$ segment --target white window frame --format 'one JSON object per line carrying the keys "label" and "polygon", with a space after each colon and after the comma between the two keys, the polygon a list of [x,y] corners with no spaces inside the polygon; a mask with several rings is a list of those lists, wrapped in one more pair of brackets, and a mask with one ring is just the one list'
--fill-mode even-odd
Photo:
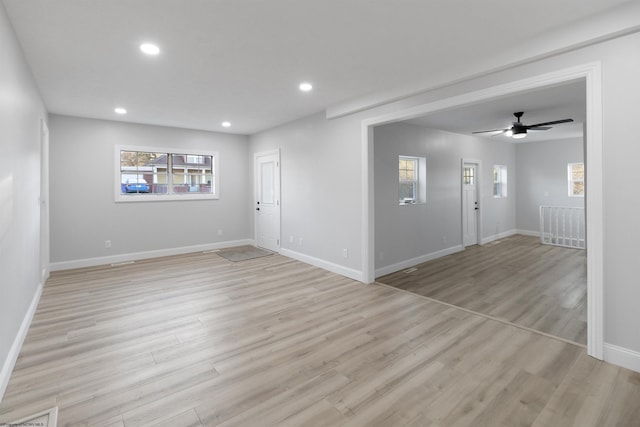
{"label": "white window frame", "polygon": [[[585,177],[584,168],[584,162],[573,162],[568,164],[567,168],[568,178],[568,197],[584,197],[584,192],[586,191],[585,182],[584,175]],[[583,171],[583,179],[575,181],[573,178],[573,169],[574,165],[582,165]],[[581,182],[583,186],[583,194],[574,194],[574,183]]]}
{"label": "white window frame", "polygon": [[508,195],[508,190],[507,165],[494,165],[493,172],[493,198],[506,198]]}
{"label": "white window frame", "polygon": [[399,185],[403,183],[413,183],[414,187],[414,198],[410,201],[406,202],[398,198],[400,206],[414,205],[426,203],[426,158],[422,157],[405,155],[398,155],[398,161],[403,160],[410,160],[415,162],[415,180],[399,180],[399,168],[398,171],[398,192],[399,190]]}
{"label": "white window frame", "polygon": [[[114,170],[114,198],[115,202],[142,202],[200,200],[215,200],[219,199],[220,190],[219,169],[219,156],[217,151],[213,151],[189,148],[174,148],[124,145],[115,145]],[[149,152],[154,153],[161,153],[169,155],[176,154],[191,156],[212,156],[212,172],[214,185],[212,193],[166,193],[162,194],[154,193],[134,194],[136,193],[122,194],[121,183],[121,151]],[[167,171],[168,188],[171,188],[173,177],[172,170]]]}

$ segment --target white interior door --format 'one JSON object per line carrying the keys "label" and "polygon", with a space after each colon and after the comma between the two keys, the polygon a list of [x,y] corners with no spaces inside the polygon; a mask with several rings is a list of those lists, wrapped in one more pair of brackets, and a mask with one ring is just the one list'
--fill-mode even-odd
{"label": "white interior door", "polygon": [[256,178],[255,187],[255,197],[256,201],[255,210],[256,245],[272,251],[279,252],[280,246],[280,178],[279,151],[266,153],[257,153],[255,156],[255,174]]}
{"label": "white interior door", "polygon": [[465,247],[468,246],[478,244],[478,213],[479,209],[478,200],[478,186],[477,181],[478,165],[471,163],[463,163],[462,186],[463,186],[462,195],[462,220],[463,242]]}

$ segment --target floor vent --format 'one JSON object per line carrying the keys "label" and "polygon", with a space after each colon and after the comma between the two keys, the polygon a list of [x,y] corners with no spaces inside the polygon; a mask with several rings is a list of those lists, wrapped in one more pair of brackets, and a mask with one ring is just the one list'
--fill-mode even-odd
{"label": "floor vent", "polygon": [[110,264],[112,268],[113,267],[117,267],[132,264],[134,264],[135,261],[123,261],[125,262],[114,263]]}
{"label": "floor vent", "polygon": [[417,271],[418,269],[414,267],[407,269],[402,272],[409,274],[407,273],[411,273]]}

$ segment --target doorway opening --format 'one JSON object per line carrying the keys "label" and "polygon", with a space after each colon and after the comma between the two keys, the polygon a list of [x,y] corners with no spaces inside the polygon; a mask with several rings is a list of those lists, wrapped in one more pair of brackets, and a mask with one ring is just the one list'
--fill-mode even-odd
{"label": "doorway opening", "polygon": [[587,310],[587,353],[598,359],[603,359],[603,276],[602,272],[603,258],[603,203],[602,160],[599,154],[602,150],[602,126],[601,63],[591,63],[582,66],[566,69],[481,90],[401,110],[364,120],[362,124],[363,166],[363,245],[365,249],[363,257],[363,282],[372,283],[376,276],[374,181],[373,128],[382,125],[415,118],[431,113],[484,102],[502,97],[567,83],[584,80],[586,85],[585,158],[586,179],[589,183],[585,205],[587,214],[587,248],[589,256],[587,260],[588,269],[587,284],[588,303]]}

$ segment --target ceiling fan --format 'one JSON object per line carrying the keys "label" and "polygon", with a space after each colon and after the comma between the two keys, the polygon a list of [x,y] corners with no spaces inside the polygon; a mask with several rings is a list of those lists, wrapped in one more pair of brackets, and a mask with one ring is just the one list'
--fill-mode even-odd
{"label": "ceiling fan", "polygon": [[573,122],[573,119],[566,119],[544,122],[531,125],[524,125],[520,120],[524,113],[522,112],[515,112],[514,115],[517,119],[509,128],[501,129],[488,130],[472,132],[474,134],[495,132],[497,133],[493,136],[501,134],[517,139],[526,137],[529,130],[533,130],[534,131],[551,129],[551,125],[561,124],[562,123]]}

